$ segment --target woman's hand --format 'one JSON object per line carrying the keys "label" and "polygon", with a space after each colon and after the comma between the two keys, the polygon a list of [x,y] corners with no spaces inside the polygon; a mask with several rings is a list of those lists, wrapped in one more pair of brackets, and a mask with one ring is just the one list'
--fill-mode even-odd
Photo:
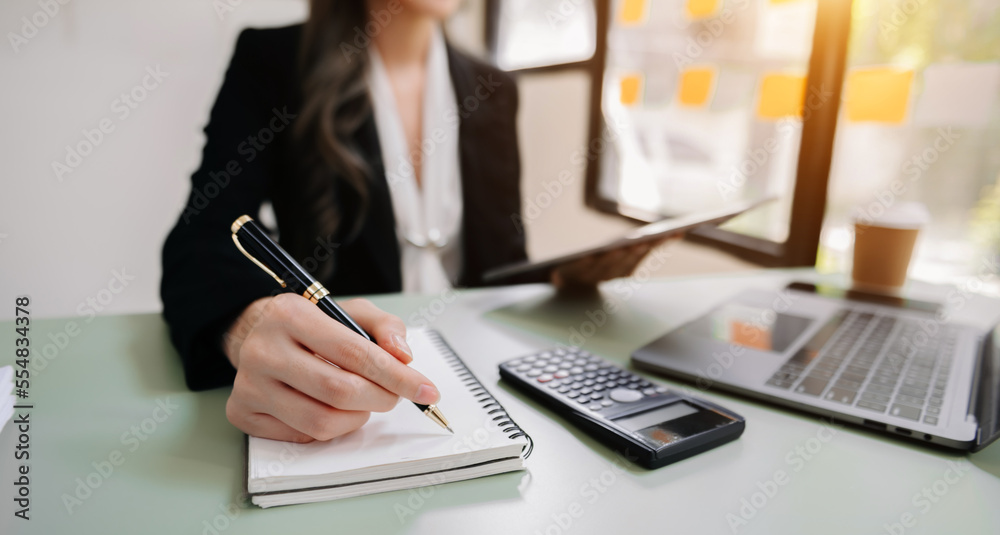
{"label": "woman's hand", "polygon": [[225,337],[225,352],[238,372],[226,408],[227,417],[234,426],[253,436],[295,442],[325,441],[358,429],[369,419],[371,412],[386,412],[393,408],[400,397],[424,404],[435,404],[440,397],[436,387],[420,373],[406,365],[413,359],[405,340],[405,326],[400,319],[375,307],[370,301],[359,299],[340,304],[379,344],[374,345],[327,315],[299,295],[282,294],[255,301],[242,313]]}
{"label": "woman's hand", "polygon": [[585,257],[553,269],[551,276],[551,283],[562,292],[569,292],[573,293],[594,291],[598,283],[604,281],[631,275],[636,268],[650,251],[672,238],[662,240],[637,244],[627,248],[618,249]]}

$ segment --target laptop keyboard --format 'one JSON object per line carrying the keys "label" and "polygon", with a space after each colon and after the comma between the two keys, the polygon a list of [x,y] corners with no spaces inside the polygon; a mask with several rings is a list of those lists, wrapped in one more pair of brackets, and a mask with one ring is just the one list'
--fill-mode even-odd
{"label": "laptop keyboard", "polygon": [[765,384],[870,411],[934,425],[938,425],[958,332],[952,327],[928,321],[925,327],[913,320],[864,312],[841,310],[803,347],[785,363]]}

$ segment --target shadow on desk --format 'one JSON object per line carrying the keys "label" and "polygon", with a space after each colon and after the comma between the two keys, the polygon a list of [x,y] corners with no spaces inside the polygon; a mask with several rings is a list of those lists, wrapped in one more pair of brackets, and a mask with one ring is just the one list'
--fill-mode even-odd
{"label": "shadow on desk", "polygon": [[[180,485],[219,486],[219,474],[226,473],[244,474],[245,444],[244,435],[229,423],[225,415],[225,407],[230,388],[221,388],[203,392],[191,392],[186,386],[180,359],[170,342],[166,324],[160,323],[158,332],[150,332],[149,321],[137,322],[135,329],[126,329],[131,338],[128,343],[128,352],[133,357],[127,361],[133,366],[127,372],[148,398],[178,400],[183,409],[184,421],[170,437],[170,455],[193,469],[179,471],[174,463],[165,463],[151,467],[153,471],[147,474],[137,474],[168,485],[173,481]],[[243,481],[241,477],[228,482],[234,502],[243,491]],[[131,320],[139,317],[125,316]]]}
{"label": "shadow on desk", "polygon": [[[623,367],[631,369],[628,362],[630,352],[667,332],[672,326],[662,319],[627,305],[630,295],[605,288],[604,292],[572,296],[560,295],[553,291],[546,294],[487,312],[484,317],[494,322],[545,337],[556,343],[583,347],[610,360],[617,360]],[[730,443],[659,469],[649,470],[627,460],[620,454],[591,437],[545,406],[500,380],[495,387],[504,390],[541,414],[553,425],[565,428],[579,443],[601,456],[607,465],[618,464],[631,475],[633,480],[649,490],[680,483],[687,479],[702,476],[700,463],[708,459],[718,467],[738,462],[743,445],[739,440]]]}
{"label": "shadow on desk", "polygon": [[997,477],[1000,477],[1000,442],[995,442],[984,450],[968,456],[971,463],[983,470]]}
{"label": "shadow on desk", "polygon": [[614,356],[624,340],[630,349],[636,349],[661,336],[674,326],[668,325],[661,319],[628,305],[628,294],[606,290],[590,294],[569,296],[560,295],[553,291],[541,296],[496,309],[484,314],[485,318],[551,339],[556,343],[582,347],[600,354]]}
{"label": "shadow on desk", "polygon": [[[215,496],[215,501],[206,502],[204,514],[208,519],[219,513],[217,505],[238,504],[242,510],[235,522],[244,522],[275,523],[276,529],[284,523],[300,523],[305,509],[327,517],[342,510],[344,518],[357,518],[348,512],[362,504],[368,511],[379,511],[377,533],[406,532],[411,522],[427,512],[471,504],[521,499],[521,486],[530,479],[526,472],[515,472],[466,481],[334,501],[264,510],[252,505],[245,493],[246,435],[230,424],[225,415],[225,407],[231,389],[223,388],[202,392],[190,392],[185,385],[180,359],[170,343],[165,325],[139,316],[121,317],[126,323],[116,330],[126,338],[121,342],[127,349],[130,358],[124,360],[124,369],[118,370],[126,379],[125,383],[150,405],[164,399],[180,408],[156,432],[156,439],[143,449],[158,449],[156,457],[165,462],[130,462],[127,467],[131,477],[150,482],[161,488],[180,488],[199,489]],[[369,517],[366,524],[357,526],[358,530],[373,528]],[[151,460],[155,455],[142,456]]]}
{"label": "shadow on desk", "polygon": [[[607,466],[617,465],[633,476],[633,480],[648,489],[654,489],[668,485],[682,484],[689,477],[693,478],[702,474],[699,462],[709,461],[718,467],[724,467],[728,464],[737,463],[741,456],[742,443],[737,440],[697,455],[657,469],[646,469],[629,460],[622,454],[601,443],[560,416],[544,405],[503,381],[499,381],[495,387],[503,390],[531,407],[546,418],[552,425],[561,427],[573,435],[575,440],[601,457]],[[545,446],[536,444],[536,450]]]}
{"label": "shadow on desk", "polygon": [[[556,343],[581,346],[612,360],[616,359],[627,369],[630,352],[676,327],[648,312],[637,311],[635,307],[625,306],[624,297],[606,289],[604,293],[569,297],[557,295],[553,292],[487,312],[484,317],[498,323],[551,339]],[[977,454],[965,454],[955,450],[923,444],[888,436],[857,425],[846,424],[851,433],[882,442],[888,441],[899,447],[922,456],[926,455],[943,460],[956,460],[964,458],[988,473],[1000,477],[1000,442]],[[551,419],[568,428],[578,440],[610,461],[618,459],[614,452],[562,420],[556,414],[501,382],[500,387],[528,403]],[[753,405],[779,412],[790,418],[813,420],[817,417],[810,413],[754,400]],[[635,478],[645,485],[656,486],[659,480],[651,477],[641,477],[645,470],[632,464],[629,471],[640,477]],[[734,400],[746,400],[731,393],[712,388],[710,394],[724,397],[720,402],[727,404]],[[674,477],[684,477],[685,466],[693,466],[692,462],[683,461],[669,469]],[[723,448],[739,448],[740,440]],[[719,456],[719,462],[725,462],[726,456]]]}

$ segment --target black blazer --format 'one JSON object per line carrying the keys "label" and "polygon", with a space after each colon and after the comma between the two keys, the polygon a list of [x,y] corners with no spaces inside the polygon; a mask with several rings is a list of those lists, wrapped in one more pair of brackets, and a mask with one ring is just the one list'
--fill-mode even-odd
{"label": "black blazer", "polygon": [[[221,337],[238,315],[253,300],[277,293],[277,283],[242,255],[231,242],[230,224],[243,213],[256,217],[269,192],[292,181],[288,175],[295,172],[290,130],[303,99],[296,69],[301,25],[272,29],[247,29],[241,33],[205,131],[206,139],[201,166],[192,176],[192,190],[186,206],[164,244],[161,295],[171,338],[182,358],[188,387],[198,390],[231,384],[236,373],[221,350]],[[450,72],[459,104],[459,147],[464,219],[462,229],[463,263],[459,282],[460,286],[483,286],[482,274],[490,268],[525,259],[525,241],[520,222],[520,168],[516,130],[518,95],[514,80],[505,73],[448,47]],[[342,242],[327,238],[317,239],[316,259],[331,253],[335,259],[335,273],[322,283],[335,295],[357,295],[401,291],[400,258],[394,220],[373,114],[355,135],[360,150],[367,155],[373,171],[368,213],[354,239]],[[283,222],[279,212],[277,224],[280,235]]]}

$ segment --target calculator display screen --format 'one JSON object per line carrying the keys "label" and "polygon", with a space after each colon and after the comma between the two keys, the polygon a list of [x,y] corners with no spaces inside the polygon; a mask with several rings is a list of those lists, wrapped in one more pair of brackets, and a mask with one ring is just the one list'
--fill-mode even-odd
{"label": "calculator display screen", "polygon": [[629,431],[635,432],[647,442],[658,448],[714,428],[731,423],[733,420],[713,411],[702,410],[682,401],[628,417],[614,420],[614,423]]}
{"label": "calculator display screen", "polygon": [[698,412],[698,409],[682,401],[636,415],[616,420],[615,423],[628,430],[635,432],[659,423],[666,422],[672,420]]}

